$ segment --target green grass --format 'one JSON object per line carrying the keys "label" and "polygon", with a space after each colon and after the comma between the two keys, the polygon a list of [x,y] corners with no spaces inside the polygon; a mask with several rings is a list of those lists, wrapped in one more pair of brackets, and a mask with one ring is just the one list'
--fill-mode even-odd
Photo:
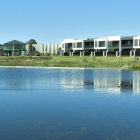
{"label": "green grass", "polygon": [[31,66],[48,67],[74,67],[91,68],[126,68],[130,70],[140,70],[140,63],[139,59],[136,63],[135,58],[136,57],[124,57],[126,56],[118,57],[102,57],[98,56],[94,57],[86,56],[82,57],[78,56],[69,57],[71,56],[50,56],[32,57],[2,57],[1,55],[0,60],[0,66]]}

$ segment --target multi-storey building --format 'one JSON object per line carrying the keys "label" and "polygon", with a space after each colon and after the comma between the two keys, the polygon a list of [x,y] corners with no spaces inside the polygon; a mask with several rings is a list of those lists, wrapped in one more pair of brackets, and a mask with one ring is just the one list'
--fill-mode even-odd
{"label": "multi-storey building", "polygon": [[89,53],[90,51],[91,55],[95,55],[99,53],[98,52],[102,53],[103,56],[107,56],[109,52],[110,53],[114,53],[117,55],[115,56],[120,56],[121,54],[126,55],[134,56],[135,55],[135,51],[139,49],[140,47],[140,36],[109,36],[111,37],[96,38],[78,39],[65,39],[65,40],[61,42],[61,50],[64,54],[70,52],[70,54],[72,53],[79,52],[81,56],[81,51],[84,56],[84,53],[88,51]]}

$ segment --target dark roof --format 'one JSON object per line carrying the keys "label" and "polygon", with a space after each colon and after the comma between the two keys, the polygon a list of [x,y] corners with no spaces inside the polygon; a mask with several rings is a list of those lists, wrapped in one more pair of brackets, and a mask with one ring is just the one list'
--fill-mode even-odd
{"label": "dark roof", "polygon": [[134,36],[121,36],[121,40],[128,40],[131,39],[129,40],[133,39]]}
{"label": "dark roof", "polygon": [[94,41],[95,38],[88,38],[84,41]]}
{"label": "dark roof", "polygon": [[22,41],[13,40],[11,41],[3,44],[20,44],[24,45],[26,43],[20,42]]}

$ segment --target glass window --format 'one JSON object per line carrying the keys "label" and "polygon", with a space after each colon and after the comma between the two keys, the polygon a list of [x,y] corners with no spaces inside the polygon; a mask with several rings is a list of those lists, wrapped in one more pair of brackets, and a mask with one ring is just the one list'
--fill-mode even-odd
{"label": "glass window", "polygon": [[89,46],[90,44],[90,42],[85,42],[85,46]]}
{"label": "glass window", "polygon": [[77,48],[82,48],[82,42],[78,42],[77,44]]}
{"label": "glass window", "polygon": [[119,41],[113,41],[112,44],[113,47],[119,47]]}
{"label": "glass window", "polygon": [[64,49],[64,44],[62,44],[62,48]]}
{"label": "glass window", "polygon": [[134,42],[134,46],[138,46],[138,39],[135,39]]}
{"label": "glass window", "polygon": [[128,41],[128,45],[131,45],[131,41]]}
{"label": "glass window", "polygon": [[68,49],[72,49],[72,43],[68,43]]}
{"label": "glass window", "polygon": [[94,47],[94,42],[85,42],[85,47]]}
{"label": "glass window", "polygon": [[139,47],[140,45],[140,38],[139,40]]}
{"label": "glass window", "polygon": [[113,47],[111,48],[115,47],[119,47],[119,41],[108,41],[108,47]]}
{"label": "glass window", "polygon": [[13,49],[13,45],[5,45],[6,46],[3,48],[8,49],[12,50]]}
{"label": "glass window", "polygon": [[95,47],[97,47],[97,41],[95,41]]}
{"label": "glass window", "polygon": [[108,41],[108,47],[112,47],[112,41]]}
{"label": "glass window", "polygon": [[0,45],[0,49],[3,49],[3,47],[4,46]]}
{"label": "glass window", "polygon": [[121,43],[122,47],[132,47],[133,45],[133,40],[122,40]]}
{"label": "glass window", "polygon": [[105,41],[99,41],[99,47],[105,47]]}
{"label": "glass window", "polygon": [[23,46],[19,44],[15,44],[14,47],[14,49],[22,49],[23,47]]}
{"label": "glass window", "polygon": [[72,43],[68,43],[68,47],[72,47]]}

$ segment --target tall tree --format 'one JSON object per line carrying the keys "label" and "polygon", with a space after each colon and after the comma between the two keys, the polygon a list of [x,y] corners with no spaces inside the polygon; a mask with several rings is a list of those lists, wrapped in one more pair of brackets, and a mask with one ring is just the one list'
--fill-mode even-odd
{"label": "tall tree", "polygon": [[29,51],[28,49],[30,57],[32,55],[32,51],[33,53],[35,51],[35,47],[33,47],[33,44],[37,44],[36,40],[32,39],[31,39],[26,43],[29,44]]}
{"label": "tall tree", "polygon": [[32,39],[31,39],[26,43],[29,44],[37,44],[36,40]]}

